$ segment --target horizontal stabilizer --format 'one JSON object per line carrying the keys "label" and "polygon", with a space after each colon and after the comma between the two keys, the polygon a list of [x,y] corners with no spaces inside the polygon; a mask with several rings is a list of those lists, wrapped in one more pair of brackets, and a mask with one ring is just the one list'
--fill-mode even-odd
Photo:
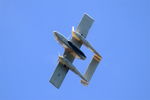
{"label": "horizontal stabilizer", "polygon": [[81,80],[81,83],[85,85],[88,85],[88,83],[91,79],[99,63],[101,59],[101,57],[97,55],[94,55],[94,56],[88,67],[88,70],[87,68],[85,75],[84,73],[84,77],[87,81],[87,82],[83,80]]}

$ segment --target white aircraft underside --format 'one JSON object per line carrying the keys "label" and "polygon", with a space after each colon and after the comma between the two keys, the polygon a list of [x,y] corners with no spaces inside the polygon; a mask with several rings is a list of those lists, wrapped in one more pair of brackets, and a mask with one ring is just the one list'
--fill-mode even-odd
{"label": "white aircraft underside", "polygon": [[[75,31],[73,26],[72,32],[72,36],[71,40],[68,41],[65,37],[57,32],[54,32],[54,34],[56,38],[57,41],[65,48],[65,52],[64,52],[63,56],[59,56],[58,64],[50,80],[50,81],[56,88],[60,88],[61,85],[69,69],[79,76],[82,80],[81,81],[82,84],[87,85],[88,85],[102,57],[100,55],[91,45],[86,39],[85,39],[88,33],[88,32],[94,21],[89,15],[85,14],[84,15],[76,30]],[[72,64],[75,58],[79,58],[83,60],[86,58],[86,57],[82,51],[81,52],[80,48],[82,45],[82,44],[84,45],[91,50],[94,54],[93,58],[88,67],[84,75],[83,75],[77,70],[73,64]]]}

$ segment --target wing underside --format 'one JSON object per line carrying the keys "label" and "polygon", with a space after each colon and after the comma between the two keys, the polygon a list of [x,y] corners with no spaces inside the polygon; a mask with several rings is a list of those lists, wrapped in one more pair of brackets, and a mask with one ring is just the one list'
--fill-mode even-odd
{"label": "wing underside", "polygon": [[[85,39],[87,35],[89,30],[91,27],[94,21],[89,15],[85,14],[84,15],[81,20],[78,26],[77,27],[76,32],[80,33]],[[77,48],[80,48],[82,44],[83,43],[77,40],[73,37],[72,37],[71,41],[77,46],[79,47]]]}
{"label": "wing underside", "polygon": [[[59,88],[61,85],[69,69],[70,68],[66,67],[67,66],[59,62],[50,80],[51,83],[57,88]],[[64,57],[68,59],[71,63],[74,61],[74,57],[70,54],[68,50],[65,50],[64,54],[63,55]]]}
{"label": "wing underside", "polygon": [[50,80],[51,83],[57,88],[59,88],[61,85],[69,69],[64,65],[59,62],[55,70],[55,71],[52,76]]}
{"label": "wing underside", "polygon": [[77,27],[76,32],[77,32],[84,36],[85,39],[87,35],[89,30],[91,27],[94,21],[89,15],[85,14],[84,13],[83,19],[82,17],[81,21]]}

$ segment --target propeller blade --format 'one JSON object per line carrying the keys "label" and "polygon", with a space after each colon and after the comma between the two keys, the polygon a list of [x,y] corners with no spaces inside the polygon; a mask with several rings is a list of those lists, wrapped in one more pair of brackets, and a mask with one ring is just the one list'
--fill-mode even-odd
{"label": "propeller blade", "polygon": [[[57,55],[60,56],[61,56],[60,52],[57,52]],[[58,61],[59,63],[59,59],[58,57]]]}
{"label": "propeller blade", "polygon": [[72,31],[75,32],[74,27],[73,25],[72,27]]}

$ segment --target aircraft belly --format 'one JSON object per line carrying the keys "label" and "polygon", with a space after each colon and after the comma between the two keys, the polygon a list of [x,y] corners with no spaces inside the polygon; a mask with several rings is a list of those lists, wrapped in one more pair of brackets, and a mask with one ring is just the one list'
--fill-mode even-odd
{"label": "aircraft belly", "polygon": [[[76,74],[80,76],[82,80],[81,81],[84,85],[88,85],[88,84],[92,77],[98,65],[102,58],[99,54],[90,44],[85,38],[87,37],[88,32],[94,21],[89,15],[85,14],[84,15],[81,20],[76,30],[72,29],[72,36],[71,40],[68,41],[63,35],[55,31],[53,32],[56,39],[65,49],[63,56],[59,56],[59,58],[57,66],[50,80],[48,81],[51,83],[57,88],[61,88],[60,87],[67,74],[69,69],[73,71]],[[76,68],[73,64],[75,57],[77,57],[83,60],[87,57],[85,55],[80,49],[80,48],[82,45],[83,44],[88,48],[94,52],[95,54],[92,60],[88,66],[88,68],[83,76],[81,73],[76,69]],[[79,36],[78,37],[76,33],[75,35],[75,32],[78,33]]]}

